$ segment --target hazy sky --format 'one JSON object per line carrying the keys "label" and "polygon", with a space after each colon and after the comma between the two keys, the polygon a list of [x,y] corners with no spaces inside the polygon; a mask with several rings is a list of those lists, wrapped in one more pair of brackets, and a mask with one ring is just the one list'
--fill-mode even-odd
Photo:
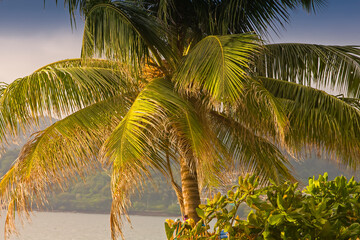
{"label": "hazy sky", "polygon": [[44,10],[44,0],[0,0],[0,81],[9,83],[17,78],[25,76],[44,65],[56,61],[69,58],[75,58],[80,56],[81,42],[83,26],[82,21],[78,21],[77,29],[71,29],[69,14],[63,5],[62,0],[59,0],[58,6],[55,5],[55,0],[47,0]]}
{"label": "hazy sky", "polygon": [[[62,0],[59,0],[58,6],[55,5],[55,0],[47,0],[45,8],[42,0],[0,0],[0,81],[9,83],[18,78],[29,74],[40,67],[52,62],[63,59],[79,57],[80,53],[82,32],[83,24],[80,18],[77,22],[77,29],[72,29],[70,25],[70,21],[68,13],[64,8]],[[298,42],[343,45],[360,45],[360,0],[329,0],[328,5],[322,9],[315,15],[309,15],[300,9],[293,13],[291,23],[286,26],[286,31],[281,31],[280,38],[274,36],[272,41],[279,42]]]}

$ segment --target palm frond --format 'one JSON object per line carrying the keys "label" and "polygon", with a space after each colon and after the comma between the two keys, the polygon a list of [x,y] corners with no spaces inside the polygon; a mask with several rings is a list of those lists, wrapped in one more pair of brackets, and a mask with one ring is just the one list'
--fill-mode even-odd
{"label": "palm frond", "polygon": [[344,93],[348,96],[358,97],[360,93],[360,48],[352,46],[329,46],[310,44],[288,43],[284,44],[274,44],[266,45],[266,49],[256,61],[255,70],[258,76],[280,79],[298,83],[309,86],[317,85],[317,87],[334,88],[340,92]]}
{"label": "palm frond", "polygon": [[323,7],[326,6],[327,2],[326,0],[297,0],[298,4],[301,4],[304,9],[308,12],[312,12],[310,11],[316,12],[318,9]]}
{"label": "palm frond", "polygon": [[260,78],[266,88],[285,105],[284,109],[288,113],[290,130],[285,138],[288,145],[297,152],[306,151],[311,154],[315,146],[321,153],[323,151],[329,156],[355,169],[357,168],[359,156],[360,138],[360,111],[347,101],[340,97],[336,97],[319,90],[309,87],[285,81],[267,78]]}
{"label": "palm frond", "polygon": [[337,95],[336,97],[350,105],[358,110],[360,110],[360,99],[358,98],[353,98],[345,97],[342,95]]}
{"label": "palm frond", "polygon": [[211,25],[213,25],[212,29],[214,29],[212,34],[235,34],[249,32],[253,31],[264,36],[268,36],[271,31],[278,33],[280,28],[284,28],[284,25],[290,21],[290,12],[295,9],[301,6],[308,11],[311,12],[324,5],[326,1],[322,0],[307,0],[303,1],[299,0],[288,0],[284,1],[274,0],[224,0],[222,1],[208,1],[212,3],[210,14],[212,21]]}
{"label": "palm frond", "polygon": [[285,140],[283,139],[288,129],[288,117],[283,108],[284,107],[282,103],[256,79],[253,79],[244,86],[243,93],[236,107],[230,105],[225,108],[224,112],[229,113],[228,116],[243,124],[257,133],[267,137],[271,138],[279,144],[280,144]]}
{"label": "palm frond", "polygon": [[161,149],[155,152],[155,147],[161,147],[157,136],[161,135],[165,128],[163,121],[168,118],[167,114],[172,111],[179,111],[177,104],[182,104],[171,89],[171,84],[164,79],[156,79],[149,83],[137,97],[132,106],[128,112],[110,136],[105,143],[104,148],[105,164],[112,164],[113,168],[112,180],[111,178],[113,200],[111,214],[111,220],[112,238],[116,240],[119,233],[123,238],[121,216],[126,213],[126,209],[130,203],[129,200],[130,194],[134,192],[135,187],[139,188],[144,178],[150,178],[150,169],[154,168],[166,173],[167,164],[166,160],[162,153]]}
{"label": "palm frond", "polygon": [[[288,0],[284,1],[276,0],[212,0],[208,1],[200,0],[195,0],[191,1],[187,0],[148,0],[146,1],[140,0],[130,1],[134,4],[145,4],[147,8],[158,10],[153,14],[157,14],[159,18],[165,21],[172,21],[179,25],[184,24],[184,30],[191,24],[193,29],[197,26],[202,28],[203,33],[208,34],[226,34],[231,33],[235,34],[253,31],[259,34],[269,35],[270,30],[278,32],[278,28],[282,26],[289,21],[291,11],[299,7],[303,7],[307,12],[314,12],[326,4],[328,0]],[[82,14],[86,16],[92,6],[98,4],[116,2],[109,0],[65,0],[64,5],[68,8],[72,25],[75,21],[75,14],[77,9]],[[188,21],[189,16],[192,21]]]}
{"label": "palm frond", "polygon": [[39,118],[52,117],[59,118],[82,108],[101,101],[127,91],[133,92],[137,90],[136,83],[127,72],[122,70],[116,63],[103,60],[89,60],[84,62],[78,59],[57,62],[46,66],[23,78],[19,78],[2,90],[2,94],[0,98],[0,136],[4,143],[9,135],[16,136],[22,131],[34,124],[38,124]]}
{"label": "palm frond", "polygon": [[0,197],[2,206],[8,205],[8,211],[5,229],[8,236],[14,229],[15,209],[20,217],[23,212],[27,213],[32,210],[34,203],[39,207],[46,203],[47,192],[56,187],[64,188],[78,176],[82,176],[88,173],[92,169],[99,167],[97,159],[98,153],[103,143],[123,117],[130,106],[130,102],[127,96],[119,96],[94,104],[72,114],[62,120],[58,121],[46,129],[42,131],[35,133],[22,149],[20,154],[8,172],[1,178],[0,185]]}
{"label": "palm frond", "polygon": [[[76,27],[76,12],[78,9],[81,16],[86,16],[86,15],[94,5],[102,3],[110,3],[113,1],[111,0],[64,0],[64,7],[67,8],[70,16],[70,22],[72,27]],[[56,4],[57,5],[59,1],[55,0]],[[44,7],[46,2],[46,1],[47,0],[44,0]]]}
{"label": "palm frond", "polygon": [[174,0],[159,0],[158,3],[158,9],[157,13],[158,17],[164,21],[166,23],[168,23],[168,20],[170,20],[172,15],[172,12],[175,6]]}
{"label": "palm frond", "polygon": [[229,157],[226,150],[218,140],[214,131],[211,127],[208,117],[208,109],[204,108],[200,103],[195,101],[190,104],[193,106],[188,106],[186,111],[184,111],[183,115],[171,120],[169,128],[169,138],[173,144],[174,143],[179,154],[179,158],[183,159],[189,167],[190,172],[196,173],[199,186],[200,189],[205,186],[219,186],[228,183],[227,174],[225,174],[226,165]]}
{"label": "palm frond", "polygon": [[250,64],[254,54],[260,50],[259,40],[255,35],[249,34],[243,34],[239,35],[217,36],[208,36],[197,44],[184,59],[178,68],[176,73],[173,78],[177,89],[186,94],[196,96],[200,94],[208,95],[214,103],[219,104],[220,102],[231,103],[235,103],[239,98],[242,92],[244,83],[247,81]]}
{"label": "palm frond", "polygon": [[271,179],[276,182],[280,182],[285,179],[294,180],[292,173],[289,169],[291,166],[288,159],[275,144],[270,141],[263,136],[259,136],[251,129],[244,126],[240,123],[228,116],[225,116],[216,112],[212,111],[210,117],[212,120],[213,128],[217,135],[217,137],[226,149],[231,158],[230,171],[237,173],[236,175],[240,174],[252,173],[262,177],[260,181],[267,182]]}
{"label": "palm frond", "polygon": [[[177,60],[175,55],[169,46],[165,38],[169,33],[159,21],[143,8],[138,7],[134,4],[127,3],[122,1],[118,1],[111,4],[97,4],[90,10],[86,17],[85,29],[83,41],[82,55],[85,57],[105,57],[108,59],[118,60],[126,64],[135,69],[141,68],[144,62],[150,62],[150,57],[154,58],[159,66],[163,66],[163,58],[172,68]],[[163,72],[169,69],[162,67]]]}
{"label": "palm frond", "polygon": [[1,97],[3,93],[8,86],[8,84],[3,82],[0,82],[0,97]]}
{"label": "palm frond", "polygon": [[[126,213],[126,209],[130,203],[129,198],[136,188],[139,189],[139,186],[144,178],[151,178],[150,173],[150,169],[156,169],[164,174],[168,174],[168,164],[166,154],[171,151],[171,158],[177,165],[179,156],[190,158],[188,164],[194,164],[201,167],[205,171],[212,167],[216,166],[217,160],[214,156],[208,157],[213,152],[208,139],[209,134],[205,131],[194,108],[188,102],[184,100],[174,91],[174,87],[170,80],[164,79],[156,79],[149,83],[138,96],[131,108],[126,115],[107,140],[103,149],[106,160],[105,164],[112,164],[113,168],[112,181],[113,206],[111,216],[112,236],[115,240],[119,233],[122,237],[121,224],[121,215]],[[168,134],[170,136],[164,136],[164,132]],[[164,143],[170,141],[169,145]]]}

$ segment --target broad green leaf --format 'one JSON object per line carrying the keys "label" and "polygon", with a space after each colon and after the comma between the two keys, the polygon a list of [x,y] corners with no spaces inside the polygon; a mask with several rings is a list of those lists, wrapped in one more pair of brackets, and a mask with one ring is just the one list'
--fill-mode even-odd
{"label": "broad green leaf", "polygon": [[268,219],[269,224],[272,225],[279,225],[283,222],[284,218],[284,215],[280,214],[274,214],[276,215],[271,215]]}

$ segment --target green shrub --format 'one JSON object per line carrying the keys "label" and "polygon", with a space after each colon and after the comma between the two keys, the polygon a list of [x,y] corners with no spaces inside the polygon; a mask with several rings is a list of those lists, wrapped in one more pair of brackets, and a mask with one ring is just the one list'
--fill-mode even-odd
{"label": "green shrub", "polygon": [[[239,184],[235,186],[225,195],[218,194],[205,205],[200,205],[197,211],[201,220],[196,224],[192,221],[180,223],[167,220],[165,227],[168,239],[183,239],[220,239],[220,231],[225,231],[230,239],[256,239],[275,240],[280,239],[293,240],[306,239],[310,240],[321,239],[337,239],[341,240],[356,239],[360,234],[360,184],[352,178],[348,181],[344,176],[337,177],[332,181],[328,181],[327,173],[317,179],[310,177],[308,186],[302,191],[298,189],[298,184],[286,182],[280,185],[273,184],[267,187],[259,188],[258,179],[253,176],[239,179]],[[246,220],[241,220],[236,213],[243,202],[253,210],[248,215]],[[210,224],[213,219],[216,224],[211,229]]]}

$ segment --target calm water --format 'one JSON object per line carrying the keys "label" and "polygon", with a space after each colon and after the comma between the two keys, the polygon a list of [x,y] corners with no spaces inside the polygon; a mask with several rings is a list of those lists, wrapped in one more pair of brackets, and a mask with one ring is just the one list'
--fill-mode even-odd
{"label": "calm water", "polygon": [[[109,215],[101,214],[62,213],[44,212],[37,212],[33,214],[31,223],[25,222],[24,226],[18,228],[19,236],[10,237],[10,240],[103,240],[110,239],[110,232]],[[164,222],[167,217],[135,216],[131,216],[133,226],[133,230],[126,223],[125,232],[126,240],[162,240],[166,239],[164,229]],[[4,214],[0,219],[0,239],[3,239],[4,233]]]}

